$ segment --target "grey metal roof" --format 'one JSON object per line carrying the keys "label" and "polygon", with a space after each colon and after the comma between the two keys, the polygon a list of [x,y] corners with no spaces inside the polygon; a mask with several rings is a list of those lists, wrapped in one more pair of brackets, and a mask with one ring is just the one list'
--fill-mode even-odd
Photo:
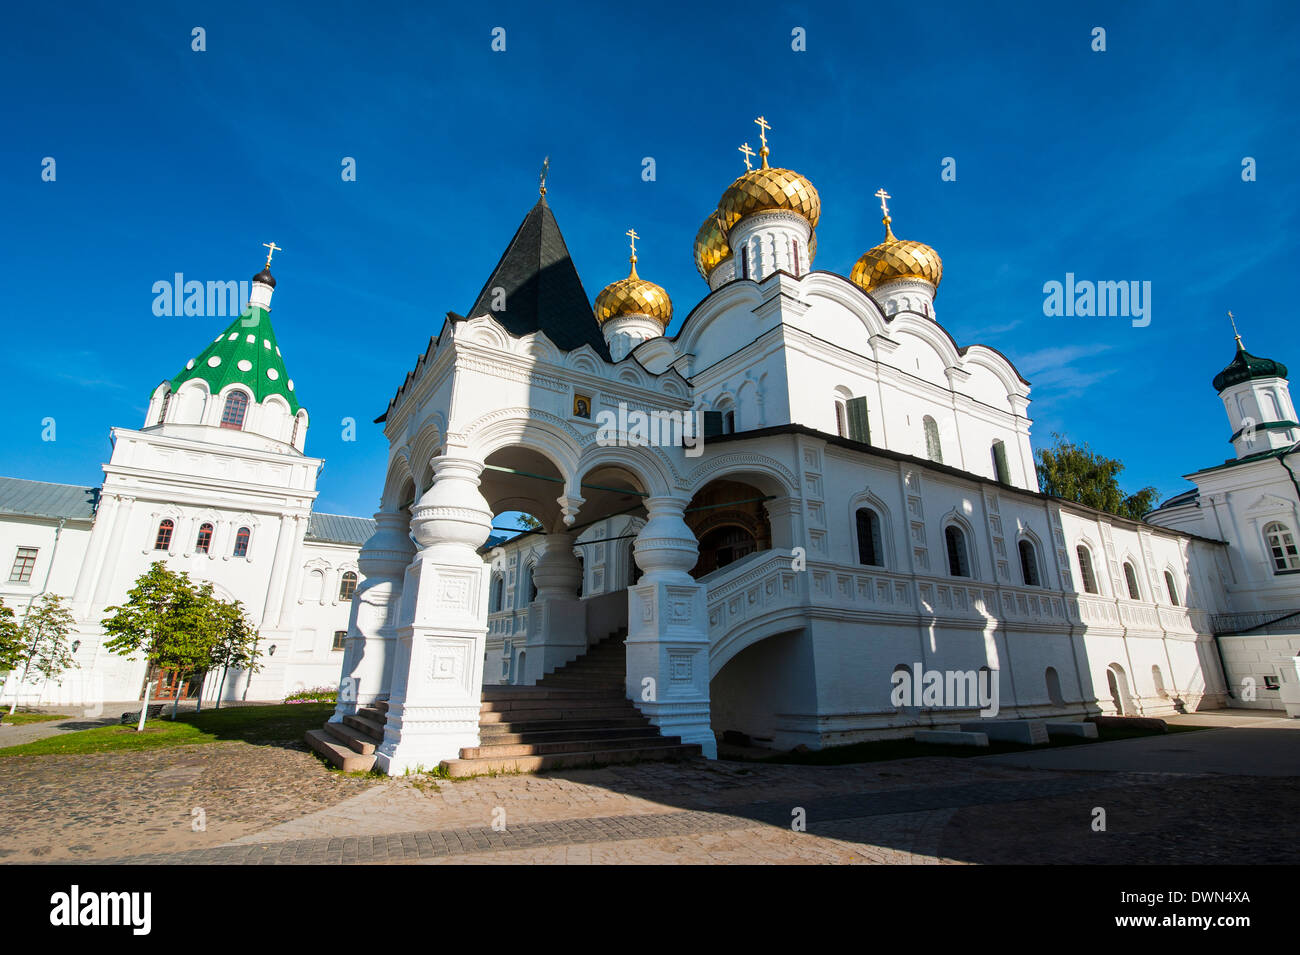
{"label": "grey metal roof", "polygon": [[346,544],[360,546],[376,532],[376,522],[369,518],[313,512],[310,516],[305,540]]}
{"label": "grey metal roof", "polygon": [[0,477],[0,513],[56,518],[92,520],[100,488],[42,482],[8,477]]}

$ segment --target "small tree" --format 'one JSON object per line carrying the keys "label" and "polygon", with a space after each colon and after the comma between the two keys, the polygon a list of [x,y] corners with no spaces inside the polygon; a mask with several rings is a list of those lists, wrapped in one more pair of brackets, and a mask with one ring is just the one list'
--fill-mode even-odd
{"label": "small tree", "polygon": [[232,668],[257,673],[263,668],[258,661],[259,651],[258,644],[259,634],[245,615],[242,603],[236,602],[217,601],[215,610],[219,617],[217,638],[211,653],[213,666],[221,666],[221,678],[215,707],[220,708],[228,671]]}
{"label": "small tree", "polygon": [[1054,444],[1051,448],[1039,449],[1036,469],[1042,491],[1046,494],[1130,519],[1139,520],[1153,508],[1157,492],[1154,487],[1146,487],[1128,496],[1120,489],[1117,478],[1124,469],[1123,462],[1094,452],[1086,442],[1081,446],[1067,440],[1064,435],[1053,432]]}
{"label": "small tree", "polygon": [[[210,583],[196,588],[185,572],[173,573],[161,562],[155,562],[136,582],[124,604],[107,608],[113,615],[103,620],[104,630],[113,637],[104,646],[112,652],[124,655],[142,651],[148,663],[162,669],[175,669],[180,677],[209,666],[211,645],[216,641],[206,616],[213,600]],[[173,719],[180,702],[174,701]]]}
{"label": "small tree", "polygon": [[[21,661],[24,669],[19,685],[25,682],[32,670],[43,676],[46,686],[51,678],[58,682],[65,671],[76,665],[68,639],[75,627],[75,620],[57,594],[45,593],[35,605],[29,607],[19,631],[23,647]],[[9,712],[16,710],[17,695],[17,689]]]}
{"label": "small tree", "polygon": [[19,666],[23,656],[24,643],[13,610],[5,605],[0,597],[0,672],[6,673],[13,670]]}

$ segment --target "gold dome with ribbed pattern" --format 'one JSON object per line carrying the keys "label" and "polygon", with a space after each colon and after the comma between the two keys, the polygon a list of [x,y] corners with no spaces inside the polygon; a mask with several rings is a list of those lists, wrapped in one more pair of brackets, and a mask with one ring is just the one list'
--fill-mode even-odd
{"label": "gold dome with ribbed pattern", "polygon": [[640,278],[636,271],[636,257],[632,256],[630,275],[607,286],[595,297],[594,314],[598,323],[602,324],[615,318],[633,315],[643,315],[658,321],[666,328],[672,319],[672,302],[666,291],[655,283]]}
{"label": "gold dome with ribbed pattern", "polygon": [[764,165],[760,168],[748,170],[727,188],[720,199],[718,207],[725,227],[729,229],[746,216],[756,213],[770,211],[789,211],[802,217],[815,229],[820,215],[820,197],[812,183],[802,175],[792,170],[767,166],[764,154]]}
{"label": "gold dome with ribbed pattern", "polygon": [[897,239],[892,232],[890,217],[884,218],[886,237],[884,241],[867,252],[855,263],[850,276],[851,280],[865,291],[869,292],[889,282],[905,279],[914,279],[927,282],[937,290],[941,281],[943,268],[941,258],[933,248],[918,241]]}
{"label": "gold dome with ribbed pattern", "polygon": [[719,214],[716,210],[707,216],[697,233],[694,246],[694,259],[699,273],[707,280],[710,274],[733,254],[727,239],[719,223]]}

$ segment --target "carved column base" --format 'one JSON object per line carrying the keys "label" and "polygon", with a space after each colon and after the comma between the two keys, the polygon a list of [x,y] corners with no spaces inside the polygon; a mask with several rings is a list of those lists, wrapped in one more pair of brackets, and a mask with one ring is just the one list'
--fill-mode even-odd
{"label": "carved column base", "polygon": [[643,582],[629,589],[629,635],[626,642],[626,689],[629,698],[664,735],[680,737],[683,742],[699,744],[707,758],[717,758],[716,740],[710,723],[709,652],[704,586],[694,583]]}

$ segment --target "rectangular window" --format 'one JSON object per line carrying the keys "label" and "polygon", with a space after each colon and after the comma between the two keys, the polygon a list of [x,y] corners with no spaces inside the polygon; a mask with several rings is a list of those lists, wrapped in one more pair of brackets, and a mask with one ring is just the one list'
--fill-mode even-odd
{"label": "rectangular window", "polygon": [[345,650],[345,642],[347,635],[347,630],[342,631],[335,631],[333,637],[332,650],[336,651]]}
{"label": "rectangular window", "polygon": [[27,547],[18,547],[12,569],[9,581],[23,583],[29,582],[33,573],[39,548]]}
{"label": "rectangular window", "polygon": [[870,444],[869,414],[866,397],[855,397],[847,400],[846,405],[846,411],[848,430],[848,437],[852,440],[865,444]]}

